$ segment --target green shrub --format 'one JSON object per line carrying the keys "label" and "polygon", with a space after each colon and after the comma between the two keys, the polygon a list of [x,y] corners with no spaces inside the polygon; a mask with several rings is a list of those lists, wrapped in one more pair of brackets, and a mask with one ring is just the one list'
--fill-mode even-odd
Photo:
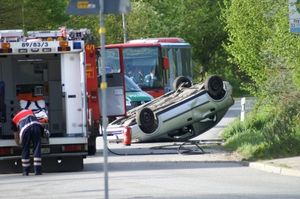
{"label": "green shrub", "polygon": [[225,147],[230,150],[235,151],[236,151],[244,157],[244,158],[249,160],[257,157],[261,157],[267,144],[263,136],[260,132],[253,129],[245,129],[239,133],[234,134],[233,136],[227,139],[226,138]]}
{"label": "green shrub", "polygon": [[259,106],[251,113],[247,116],[245,121],[241,122],[237,120],[232,123],[229,127],[224,130],[223,137],[225,140],[225,147],[230,150],[236,151],[241,154],[244,158],[249,160],[274,158],[298,155],[300,155],[300,106],[299,97],[298,94],[294,96],[288,95],[287,99],[274,104],[264,104]]}

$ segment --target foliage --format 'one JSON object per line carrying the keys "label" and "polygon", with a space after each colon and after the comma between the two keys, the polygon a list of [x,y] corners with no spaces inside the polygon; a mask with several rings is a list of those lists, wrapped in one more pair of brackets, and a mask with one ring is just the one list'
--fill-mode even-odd
{"label": "foliage", "polygon": [[224,131],[223,137],[226,141],[225,145],[228,149],[237,151],[246,159],[251,160],[283,157],[296,155],[300,155],[300,115],[298,111],[300,108],[300,103],[299,101],[300,93],[296,92],[293,96],[285,96],[286,100],[279,101],[278,107],[273,105],[277,102],[266,103],[260,103],[259,108],[247,116],[245,121],[241,122],[237,120]]}
{"label": "foliage", "polygon": [[300,41],[298,37],[289,32],[288,19],[288,3],[284,0],[262,0],[244,1],[227,0],[222,15],[224,21],[229,35],[229,39],[225,46],[226,50],[230,55],[231,62],[239,66],[240,70],[244,72],[252,80],[246,84],[247,89],[258,97],[259,103],[258,108],[246,122],[242,123],[238,122],[225,132],[228,147],[236,149],[249,159],[276,157],[291,155],[299,155],[300,151],[299,122],[299,114],[300,106],[298,100],[300,96],[299,92],[300,80],[299,70]]}
{"label": "foliage", "polygon": [[56,29],[64,23],[68,19],[68,15],[66,15],[65,11],[67,3],[67,0],[49,0],[45,1],[37,0],[18,0],[14,1],[8,0],[0,0],[0,29],[14,29],[35,30]]}
{"label": "foliage", "polygon": [[261,85],[268,84],[268,80],[277,74],[274,72],[281,73],[284,69],[292,71],[294,82],[299,86],[299,55],[300,51],[299,47],[300,41],[298,37],[289,32],[288,21],[288,3],[284,0],[269,0],[237,1],[227,0],[225,4],[226,5],[222,15],[224,21],[229,35],[229,40],[225,47],[227,51],[231,56],[231,61],[237,65],[244,72],[251,78],[250,84],[247,85],[248,89],[252,91],[253,94],[260,95],[260,94],[267,95],[268,93],[261,89]]}

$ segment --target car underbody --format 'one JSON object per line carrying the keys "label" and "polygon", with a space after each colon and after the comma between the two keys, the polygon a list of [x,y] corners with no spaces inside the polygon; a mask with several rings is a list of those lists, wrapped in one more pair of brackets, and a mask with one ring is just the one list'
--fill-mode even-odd
{"label": "car underbody", "polygon": [[132,140],[134,142],[174,141],[186,141],[195,137],[205,132],[217,124],[224,116],[229,108],[234,102],[232,95],[232,88],[228,82],[224,81],[219,76],[210,76],[205,82],[192,85],[190,81],[182,77],[173,83],[174,90],[141,106],[139,106],[127,112],[127,116],[118,119],[109,124],[107,130],[109,135],[115,136],[119,139],[122,139],[123,129],[125,127],[130,127]]}

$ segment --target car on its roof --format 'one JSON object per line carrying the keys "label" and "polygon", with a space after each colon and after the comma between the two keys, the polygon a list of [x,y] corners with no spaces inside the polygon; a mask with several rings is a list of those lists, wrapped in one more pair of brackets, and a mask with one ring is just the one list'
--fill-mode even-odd
{"label": "car on its roof", "polygon": [[214,75],[207,78],[204,82],[193,85],[191,81],[187,78],[182,76],[178,77],[174,80],[173,87],[174,90],[167,93],[166,94],[151,101],[128,111],[126,116],[119,118],[108,125],[106,130],[107,130],[108,139],[120,142],[124,141],[124,134],[130,132],[132,142],[176,141],[186,141],[195,137],[205,132],[216,125],[224,116],[230,107],[234,102],[232,95],[232,87],[229,82],[223,81],[221,77]]}

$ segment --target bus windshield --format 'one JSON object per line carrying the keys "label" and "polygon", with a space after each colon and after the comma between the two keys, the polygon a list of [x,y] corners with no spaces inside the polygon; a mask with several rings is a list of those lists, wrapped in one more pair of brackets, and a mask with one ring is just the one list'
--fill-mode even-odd
{"label": "bus windshield", "polygon": [[125,86],[126,92],[138,92],[142,91],[140,87],[134,83],[134,81],[132,79],[125,75]]}
{"label": "bus windshield", "polygon": [[127,47],[123,49],[123,55],[125,70],[125,74],[130,78],[138,85],[142,88],[155,88],[162,87],[161,78],[162,69],[159,57],[159,47]]}

